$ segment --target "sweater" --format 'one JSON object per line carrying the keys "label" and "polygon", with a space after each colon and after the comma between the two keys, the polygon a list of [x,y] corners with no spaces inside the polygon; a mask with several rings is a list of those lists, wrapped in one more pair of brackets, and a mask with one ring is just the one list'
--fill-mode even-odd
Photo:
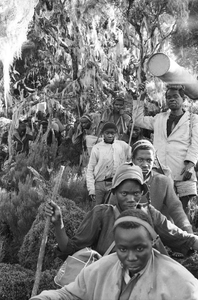
{"label": "sweater", "polygon": [[[86,177],[87,188],[90,194],[95,195],[95,181],[104,181],[105,178],[113,177],[118,166],[127,161],[131,159],[131,148],[128,144],[123,141],[118,140],[114,140],[113,144],[106,143],[103,141],[93,146],[90,157],[87,170]],[[111,170],[112,164],[113,166]]]}

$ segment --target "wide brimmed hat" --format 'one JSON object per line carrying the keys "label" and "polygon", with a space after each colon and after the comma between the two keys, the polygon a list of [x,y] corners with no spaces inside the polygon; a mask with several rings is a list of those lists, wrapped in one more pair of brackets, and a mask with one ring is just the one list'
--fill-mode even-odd
{"label": "wide brimmed hat", "polygon": [[125,163],[120,166],[117,169],[112,181],[112,191],[114,191],[124,180],[128,180],[130,179],[135,180],[138,182],[139,182],[143,189],[144,193],[143,192],[144,196],[148,191],[148,188],[146,184],[145,182],[144,184],[144,180],[142,171],[140,167],[135,165],[132,163]]}

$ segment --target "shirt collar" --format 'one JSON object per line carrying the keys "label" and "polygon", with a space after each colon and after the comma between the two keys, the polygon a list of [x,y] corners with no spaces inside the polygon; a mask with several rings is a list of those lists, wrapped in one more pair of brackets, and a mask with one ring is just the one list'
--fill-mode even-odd
{"label": "shirt collar", "polygon": [[129,270],[127,269],[123,269],[123,277],[126,285],[127,284],[129,283],[129,281],[137,279],[144,274],[144,273],[147,268],[151,263],[152,258],[152,254],[151,256],[145,267],[139,272],[133,275],[133,277],[130,277],[129,272]]}

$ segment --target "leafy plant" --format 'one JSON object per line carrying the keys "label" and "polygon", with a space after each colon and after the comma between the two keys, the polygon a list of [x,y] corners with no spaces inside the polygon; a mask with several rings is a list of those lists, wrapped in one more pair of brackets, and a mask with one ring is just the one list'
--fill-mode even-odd
{"label": "leafy plant", "polygon": [[23,241],[24,236],[26,235],[30,228],[37,214],[38,207],[39,207],[43,200],[36,190],[32,186],[32,180],[28,175],[24,184],[19,181],[19,191],[17,194],[15,191],[9,192],[5,192],[0,195],[0,227],[1,235],[5,237],[4,242],[4,255],[3,261],[7,261],[12,262],[17,260],[17,253]]}
{"label": "leafy plant", "polygon": [[[39,208],[38,215],[33,223],[31,228],[25,237],[22,245],[19,252],[19,263],[24,267],[34,270],[36,269],[37,260],[44,227],[45,223],[44,208],[44,203]],[[65,227],[66,232],[69,237],[71,237],[74,235],[75,231],[79,226],[84,216],[85,212],[76,206],[74,202],[65,198],[57,198],[56,202],[61,208],[63,216]],[[43,265],[43,270],[60,267],[60,261],[57,257],[55,249],[56,241],[52,224],[51,223],[50,230],[48,237],[48,240],[45,251],[45,255]]]}
{"label": "leafy plant", "polygon": [[[15,265],[8,264],[4,264],[0,263],[0,300],[26,300],[30,299],[32,289],[34,281],[34,272],[30,270],[24,268],[17,264]],[[48,289],[53,289],[57,288],[54,283],[53,279],[57,271],[52,269],[51,271],[47,270],[44,272],[42,272],[40,285],[38,293],[39,293],[43,290]]]}

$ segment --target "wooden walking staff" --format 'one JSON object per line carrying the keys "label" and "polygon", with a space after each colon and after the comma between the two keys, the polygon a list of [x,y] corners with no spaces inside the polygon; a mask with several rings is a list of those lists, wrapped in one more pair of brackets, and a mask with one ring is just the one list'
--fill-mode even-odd
{"label": "wooden walking staff", "polygon": [[[143,95],[144,95],[145,92],[144,91],[140,91],[139,97],[137,99],[137,105],[136,110],[133,116],[133,104],[132,107],[132,125],[131,129],[130,134],[128,145],[130,146],[131,144],[132,136],[135,124],[135,122],[138,110],[139,105]],[[142,83],[141,74],[142,70],[141,72],[141,63],[140,66],[139,66],[137,74],[138,84],[141,84]]]}
{"label": "wooden walking staff", "polygon": [[[41,273],[42,269],[43,260],[45,252],[45,249],[47,241],[50,223],[50,217],[47,217],[45,224],[43,235],[40,248],[37,264],[37,268],[36,270],[34,286],[33,287],[31,297],[37,295],[38,290],[40,282]],[[60,186],[61,180],[65,166],[61,166],[54,189],[52,194],[52,198],[53,202],[55,200],[58,193],[58,190]]]}

